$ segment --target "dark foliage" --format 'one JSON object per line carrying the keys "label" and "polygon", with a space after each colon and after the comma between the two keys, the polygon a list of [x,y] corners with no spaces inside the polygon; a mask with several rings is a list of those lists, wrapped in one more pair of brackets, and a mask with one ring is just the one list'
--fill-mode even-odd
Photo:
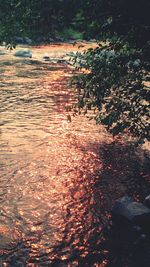
{"label": "dark foliage", "polygon": [[96,122],[104,124],[110,132],[116,135],[126,130],[134,136],[138,138],[138,142],[142,142],[146,139],[149,139],[149,110],[148,106],[149,92],[149,88],[146,83],[149,79],[150,64],[149,59],[150,44],[149,40],[150,32],[150,22],[148,13],[150,2],[146,0],[144,1],[109,1],[98,1],[94,0],[87,3],[83,2],[83,13],[87,21],[92,22],[89,27],[88,23],[87,29],[92,32],[101,39],[101,43],[94,49],[90,49],[83,54],[78,53],[74,59],[80,69],[85,68],[87,73],[82,75],[78,78],[79,96],[79,101],[78,105],[80,109],[83,108],[85,113],[89,109],[94,109]]}
{"label": "dark foliage", "polygon": [[31,0],[8,0],[4,1],[0,0],[0,42],[5,41],[8,43],[12,43],[14,39],[14,36],[24,36],[26,35],[33,38],[36,38],[40,36],[53,36],[56,32],[61,30],[65,27],[70,25],[73,19],[78,11],[80,4],[80,0],[54,0],[56,1],[50,0],[41,0],[43,1],[35,0],[37,1]]}
{"label": "dark foliage", "polygon": [[85,68],[89,72],[81,75],[78,79],[79,99],[78,107],[86,113],[89,110],[94,109],[96,122],[104,124],[110,132],[115,136],[126,129],[128,132],[132,133],[133,136],[138,137],[138,141],[142,142],[145,139],[149,139],[149,107],[148,103],[149,95],[149,91],[145,84],[145,80],[148,73],[145,69],[145,62],[142,61],[142,54],[140,50],[133,49],[128,45],[118,41],[117,42],[100,45],[95,49],[90,49],[83,54],[77,54],[75,60],[79,64],[80,68]]}

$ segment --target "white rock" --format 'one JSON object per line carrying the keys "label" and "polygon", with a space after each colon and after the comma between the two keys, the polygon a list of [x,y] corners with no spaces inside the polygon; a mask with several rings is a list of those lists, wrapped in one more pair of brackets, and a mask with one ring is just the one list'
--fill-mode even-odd
{"label": "white rock", "polygon": [[14,55],[14,56],[19,57],[23,57],[32,58],[32,51],[27,49],[28,50],[18,50]]}

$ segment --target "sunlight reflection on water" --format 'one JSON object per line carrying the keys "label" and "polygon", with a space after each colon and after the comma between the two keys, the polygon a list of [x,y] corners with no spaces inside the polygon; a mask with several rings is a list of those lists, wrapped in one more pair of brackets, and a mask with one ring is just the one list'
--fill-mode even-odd
{"label": "sunlight reflection on water", "polygon": [[[94,237],[95,249],[97,248],[101,233],[101,221],[99,216],[96,212],[96,204],[92,189],[94,176],[102,164],[98,155],[98,144],[105,140],[105,134],[100,140],[99,133],[103,129],[96,126],[94,122],[90,122],[84,117],[72,117],[72,122],[67,121],[68,112],[64,110],[66,103],[74,103],[74,93],[66,83],[72,72],[71,68],[55,65],[53,70],[49,69],[49,64],[39,61],[34,63],[34,59],[29,61],[15,58],[11,55],[7,55],[0,59],[0,64],[4,71],[1,77],[1,102],[0,109],[1,113],[0,154],[1,173],[0,200],[1,215],[0,220],[0,234],[1,238],[0,251],[3,266],[19,267],[32,265],[37,266],[77,266],[79,259],[84,262],[84,258],[93,253],[92,242]],[[42,58],[42,54],[47,53],[44,48],[38,49],[38,59]],[[12,63],[7,66],[3,64],[4,60]],[[33,49],[37,57],[37,48]],[[112,138],[108,138],[109,143]]]}

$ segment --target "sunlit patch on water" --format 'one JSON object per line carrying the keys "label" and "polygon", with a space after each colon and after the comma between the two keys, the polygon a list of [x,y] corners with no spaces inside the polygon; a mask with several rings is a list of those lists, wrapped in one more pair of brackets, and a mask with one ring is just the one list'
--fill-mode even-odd
{"label": "sunlit patch on water", "polygon": [[[110,210],[111,194],[115,188],[106,181],[102,190],[100,181],[102,175],[107,177],[107,172],[112,172],[112,164],[107,165],[105,176],[102,173],[105,162],[100,153],[104,152],[109,163],[109,154],[105,153],[105,148],[102,144],[112,143],[112,137],[107,134],[101,126],[96,126],[94,122],[84,117],[73,116],[70,107],[75,100],[75,92],[68,83],[72,73],[72,67],[42,62],[42,58],[45,53],[53,57],[61,57],[68,51],[73,51],[76,47],[65,45],[64,46],[38,47],[33,48],[33,60],[14,58],[12,52],[0,57],[0,65],[2,69],[0,80],[1,91],[0,108],[1,115],[0,120],[0,246],[0,264],[4,267],[35,267],[56,266],[73,267],[77,266],[102,267],[107,266],[106,258],[108,251],[101,248],[101,243],[104,239],[102,229],[109,219],[110,214],[104,209],[104,201],[103,190],[108,191],[108,195],[105,199],[105,206]],[[118,191],[118,197],[125,191],[125,186],[120,184]]]}

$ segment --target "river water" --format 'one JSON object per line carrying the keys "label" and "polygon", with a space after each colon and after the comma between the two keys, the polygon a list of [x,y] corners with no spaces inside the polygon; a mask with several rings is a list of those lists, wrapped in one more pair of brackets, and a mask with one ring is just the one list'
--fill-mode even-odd
{"label": "river water", "polygon": [[100,243],[102,238],[101,231],[108,217],[101,203],[103,203],[103,195],[96,189],[95,185],[101,174],[103,165],[100,155],[100,144],[105,143],[111,143],[112,139],[104,130],[101,126],[96,126],[94,121],[90,121],[84,116],[73,116],[69,108],[74,101],[76,93],[69,83],[73,68],[63,63],[45,62],[41,59],[45,54],[55,58],[61,58],[68,52],[78,49],[71,45],[54,46],[32,47],[33,57],[29,59],[13,57],[14,51],[6,51],[5,55],[0,56],[0,145],[0,266],[20,267],[29,266],[35,267],[56,266],[84,266],[105,266],[106,263],[100,252]]}

